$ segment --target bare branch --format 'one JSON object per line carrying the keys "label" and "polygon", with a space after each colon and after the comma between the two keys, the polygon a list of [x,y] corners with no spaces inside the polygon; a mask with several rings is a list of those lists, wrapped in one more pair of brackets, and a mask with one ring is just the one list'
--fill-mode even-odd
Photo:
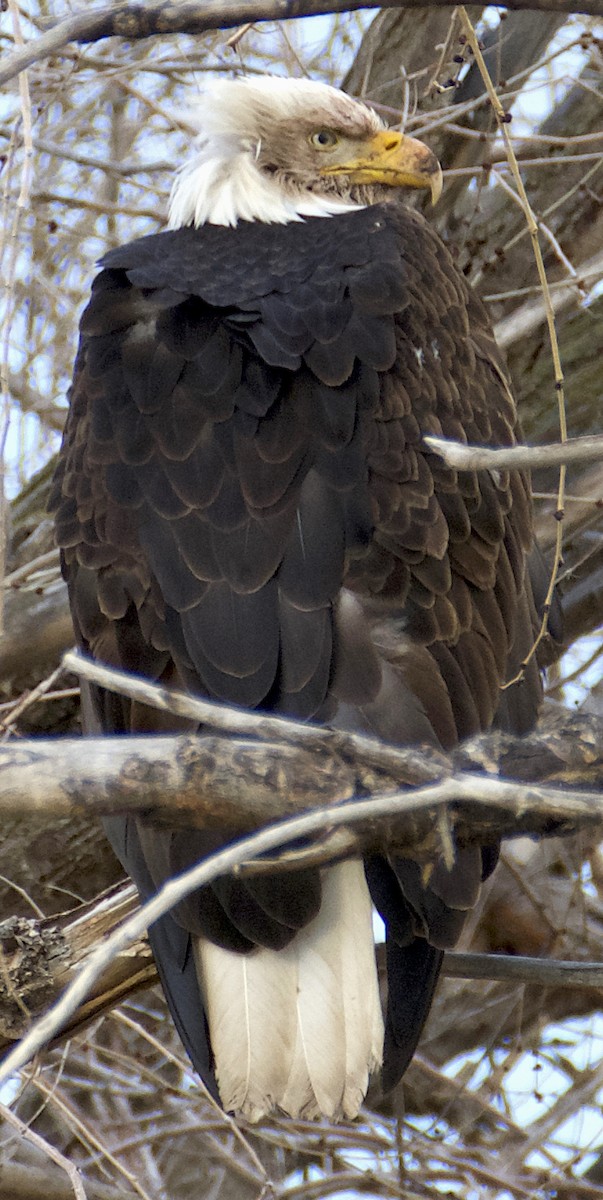
{"label": "bare branch", "polygon": [[[0,1171],[0,1200],[73,1200],[74,1194],[73,1188],[57,1171],[40,1168],[29,1163],[9,1162],[2,1164]],[[135,1193],[114,1187],[92,1182],[86,1178],[85,1187],[85,1200],[135,1200]],[[43,1152],[48,1153],[48,1142],[44,1141],[42,1146]]]}
{"label": "bare branch", "polygon": [[[163,711],[185,717],[198,724],[236,736],[251,736],[267,742],[284,743],[295,748],[304,747],[317,754],[326,749],[343,757],[360,755],[367,769],[394,774],[397,782],[414,785],[433,780],[433,766],[438,756],[436,751],[426,774],[419,758],[415,761],[413,749],[402,750],[362,735],[350,734],[337,730],[305,724],[261,712],[234,709],[152,683],[147,679],[100,664],[75,651],[64,654],[63,665],[65,669],[106,689]],[[443,774],[446,769],[446,757],[439,756]]]}
{"label": "bare branch", "polygon": [[[535,299],[528,302],[497,323],[495,329],[496,339],[501,348],[506,349],[514,343],[529,336],[545,322],[547,314],[545,302],[541,294]],[[570,278],[551,285],[551,302],[553,310],[556,315],[575,305],[584,297],[582,292],[588,280],[595,281],[600,277],[603,270],[603,253],[599,253],[577,268],[578,281]]]}
{"label": "bare branch", "polygon": [[603,988],[603,963],[591,962],[556,961],[533,957],[490,954],[478,954],[455,952],[445,954],[443,974],[452,978],[504,980],[548,987],[566,987]]}
{"label": "bare branch", "polygon": [[[0,923],[0,952],[2,956],[2,973],[0,977],[0,1052],[27,1032],[33,1019],[43,1013],[87,962],[101,939],[113,933],[125,919],[139,908],[136,890],[130,882],[112,888],[90,903],[54,917],[36,919],[11,917]],[[603,963],[588,961],[568,961],[495,953],[457,953],[446,953],[443,969],[444,977],[504,981],[547,987],[592,990],[603,987]],[[75,1012],[62,1032],[62,1038],[69,1036],[132,993],[158,981],[148,941],[141,937],[128,951],[114,957],[107,965],[84,1005]]]}
{"label": "bare branch", "polygon": [[[328,809],[323,808],[266,828],[226,848],[164,885],[156,896],[106,938],[66,990],[60,1001],[44,1015],[5,1060],[0,1069],[0,1083],[21,1067],[70,1020],[97,980],[115,956],[125,951],[149,926],[193,891],[220,876],[262,857],[269,851],[278,849],[299,838],[346,825],[355,827],[361,822],[374,831],[376,821],[397,824],[400,820],[410,832],[408,847],[413,843],[413,822],[421,826],[421,816],[426,817],[440,804],[456,803],[459,813],[468,806],[465,834],[479,839],[484,833],[484,817],[490,833],[492,809],[501,818],[502,832],[515,833],[533,829],[535,812],[539,833],[597,824],[603,822],[603,797],[601,793],[571,793],[551,788],[521,787],[499,780],[466,774],[415,792],[374,797]],[[423,827],[420,834],[421,853],[425,845],[427,829]],[[142,799],[151,800],[145,787]],[[438,818],[434,835],[438,837]]]}
{"label": "bare branch", "polygon": [[519,470],[527,468],[554,467],[562,464],[596,462],[603,460],[603,435],[591,435],[543,446],[532,446],[520,445],[495,449],[477,446],[470,446],[434,436],[426,436],[424,440],[429,447],[443,458],[447,465],[464,470],[492,470],[509,468]]}
{"label": "bare branch", "polygon": [[[199,3],[172,4],[167,0],[149,4],[124,3],[109,7],[81,11],[61,22],[34,41],[14,52],[0,71],[0,86],[36,62],[58,52],[71,42],[90,43],[109,37],[122,37],[132,41],[155,36],[165,36],[183,33],[195,35],[218,29],[227,29],[246,24],[293,19],[300,17],[369,9],[402,7],[400,0],[263,0],[260,12],[257,0],[203,0]],[[511,10],[525,9],[554,12],[566,17],[575,12],[597,16],[603,15],[603,0],[506,0],[505,7]],[[424,9],[424,0],[405,0],[403,7],[407,9]],[[453,0],[431,0],[434,7],[453,8]]]}
{"label": "bare branch", "polygon": [[[8,1162],[2,1164],[0,1171],[0,1200],[73,1200],[74,1194],[73,1188],[58,1171],[41,1169],[31,1164]],[[114,1187],[96,1183],[86,1180],[85,1189],[86,1200],[135,1200],[135,1193]],[[41,1147],[46,1154],[48,1150],[48,1142],[44,1141]]]}
{"label": "bare branch", "polygon": [[8,1106],[0,1103],[0,1114],[6,1122],[14,1127],[22,1138],[47,1155],[66,1175],[70,1184],[67,1194],[78,1200],[88,1200],[77,1167],[55,1148],[50,1145],[25,1122],[20,1119]]}
{"label": "bare branch", "polygon": [[[7,814],[45,814],[143,812],[157,824],[218,829],[228,838],[321,805],[323,839],[313,849],[287,853],[285,866],[299,866],[300,858],[324,861],[374,845],[403,848],[405,853],[423,862],[441,847],[436,808],[454,804],[449,820],[458,838],[464,842],[487,841],[491,836],[551,835],[599,825],[603,818],[603,763],[601,723],[591,717],[569,718],[569,732],[540,730],[526,739],[491,733],[462,746],[458,752],[463,769],[455,770],[455,761],[437,752],[383,748],[385,758],[391,752],[391,769],[374,767],[368,738],[368,764],[364,756],[363,739],[347,739],[345,757],[337,747],[337,732],[332,743],[321,741],[322,730],[314,730],[317,741],[313,748],[237,737],[189,736],[86,739],[84,756],[81,739],[22,740],[0,746],[1,781],[0,810]],[[349,822],[354,827],[347,839],[331,841],[332,833]],[[511,778],[502,779],[474,772],[485,767],[491,773],[502,765]],[[314,832],[317,812],[310,812],[306,818]],[[542,779],[566,783],[566,788],[541,783]],[[262,869],[273,869],[275,864],[263,859]],[[370,800],[355,798],[371,790]],[[581,724],[584,735],[582,743],[577,734]]]}

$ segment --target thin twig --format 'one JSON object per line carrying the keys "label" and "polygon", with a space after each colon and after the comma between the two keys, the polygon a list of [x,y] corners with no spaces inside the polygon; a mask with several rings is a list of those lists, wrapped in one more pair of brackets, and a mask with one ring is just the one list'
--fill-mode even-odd
{"label": "thin twig", "polygon": [[[557,394],[560,435],[561,442],[567,442],[567,427],[564,392],[564,380],[555,325],[555,318],[543,258],[538,239],[538,225],[530,204],[520,171],[509,130],[509,116],[503,108],[489,74],[475,31],[465,8],[461,6],[459,10],[467,39],[472,50],[500,129],[504,141],[509,163],[528,226],[543,296],[554,370],[555,389]],[[547,592],[542,607],[542,617],[538,631],[531,647],[515,676],[505,682],[506,689],[521,681],[526,667],[536,653],[547,631],[550,610],[562,560],[563,536],[564,497],[567,468],[564,464],[560,466],[556,516],[557,520],[554,555]]]}
{"label": "thin twig", "polygon": [[45,1139],[41,1137],[5,1105],[0,1103],[0,1113],[5,1121],[17,1130],[21,1138],[32,1144],[66,1173],[71,1184],[76,1200],[88,1200],[79,1173],[78,1168],[53,1147]]}
{"label": "thin twig", "polygon": [[281,742],[297,748],[304,747],[316,752],[327,747],[338,753],[361,757],[368,766],[388,772],[405,771],[408,767],[408,753],[394,746],[363,735],[304,723],[262,712],[232,708],[153,683],[147,679],[103,665],[76,651],[69,651],[63,657],[62,664],[64,669],[92,683],[155,708],[187,718],[211,729],[244,737],[248,735],[270,742]]}
{"label": "thin twig", "polygon": [[[507,349],[514,343],[528,336],[542,324],[547,315],[544,301],[540,295],[540,299],[536,299],[523,305],[495,325],[495,334],[497,342],[503,349]],[[603,252],[599,253],[581,266],[578,283],[567,279],[551,286],[551,304],[556,315],[576,302],[576,293],[580,294],[579,286],[580,282],[592,277],[594,283],[599,278],[603,269]]]}
{"label": "thin twig", "polygon": [[[235,1140],[240,1143],[245,1153],[249,1156],[255,1171],[234,1160],[233,1165],[235,1170],[249,1182],[261,1186],[268,1182],[267,1172],[255,1150],[236,1120],[221,1108],[201,1079],[195,1078],[196,1086],[202,1091],[206,1104],[214,1111],[218,1124],[218,1128],[229,1130]],[[166,1058],[174,1064],[179,1071],[186,1070],[188,1065],[174,1055],[166,1045],[156,1039],[146,1028],[142,1028],[121,1009],[114,1014],[119,1023],[137,1033],[159,1052],[162,1058]]]}
{"label": "thin twig", "polygon": [[[126,1168],[109,1149],[91,1126],[90,1120],[84,1120],[62,1096],[58,1089],[48,1084],[41,1074],[36,1074],[31,1081],[32,1085],[44,1096],[51,1100],[75,1135],[87,1145],[92,1147],[103,1156],[127,1182],[142,1200],[154,1200],[131,1171]],[[85,1192],[82,1193],[83,1200],[86,1200]]]}
{"label": "thin twig", "polygon": [[29,707],[35,703],[51,689],[63,673],[63,669],[61,665],[34,688],[20,697],[14,704],[10,712],[0,718],[0,729],[4,730],[5,735]]}
{"label": "thin twig", "polygon": [[[543,221],[542,217],[535,217],[537,227],[549,242],[556,256],[572,280],[577,280],[578,272],[563,251],[556,237],[548,225]],[[496,182],[519,207],[524,208],[521,199],[509,184],[504,177],[504,173],[496,169],[497,164],[491,164]],[[601,152],[597,154],[584,156],[573,156],[574,159],[582,160],[586,158],[592,158],[600,164],[601,158]],[[521,164],[523,169],[530,164],[535,165],[533,160],[522,160]],[[550,160],[541,160],[544,165],[550,166]]]}

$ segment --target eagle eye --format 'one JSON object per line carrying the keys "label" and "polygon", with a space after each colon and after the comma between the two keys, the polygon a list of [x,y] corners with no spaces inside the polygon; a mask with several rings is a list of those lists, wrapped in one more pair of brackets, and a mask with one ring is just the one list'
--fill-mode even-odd
{"label": "eagle eye", "polygon": [[333,148],[339,141],[338,135],[331,129],[324,128],[313,132],[309,137],[309,142],[315,149],[324,150]]}

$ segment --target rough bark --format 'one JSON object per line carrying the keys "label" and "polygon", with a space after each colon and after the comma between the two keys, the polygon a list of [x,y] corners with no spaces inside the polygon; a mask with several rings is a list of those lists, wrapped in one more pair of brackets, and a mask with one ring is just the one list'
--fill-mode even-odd
{"label": "rough bark", "polygon": [[[191,826],[197,823],[239,835],[317,802],[335,804],[325,824],[329,834],[303,850],[285,850],[284,860],[261,858],[256,869],[286,869],[302,857],[324,862],[339,854],[389,848],[426,862],[441,845],[443,819],[451,849],[454,840],[492,842],[499,834],[593,832],[603,823],[603,802],[598,792],[576,792],[578,785],[598,786],[603,776],[603,723],[595,718],[565,716],[523,740],[499,734],[484,735],[461,747],[454,762],[428,752],[389,750],[361,738],[302,727],[302,741],[316,741],[313,749],[293,745],[295,724],[257,717],[256,726],[282,727],[283,739],[274,745],[221,737],[87,740],[83,764],[81,741],[33,742],[5,746],[2,754],[3,802],[8,809],[28,803],[34,812],[45,792],[49,808],[60,812],[82,804],[104,812],[140,809],[150,819]],[[133,887],[113,891],[90,906],[44,921],[13,918],[3,923],[0,1032],[6,1041],[24,1035],[33,1015],[44,1010],[100,941],[124,921],[136,901]],[[96,984],[92,998],[69,1020],[68,1033],[155,976],[144,946],[138,946],[116,956]],[[525,916],[518,929],[516,910],[512,946],[523,936],[526,952],[559,952],[550,932],[559,928],[553,909],[545,929],[538,910]],[[508,931],[507,906],[500,895],[480,933],[488,949],[498,949],[496,927]],[[216,721],[251,724],[255,718],[218,708]],[[379,788],[379,797],[340,807],[342,801],[366,792],[368,785]],[[490,1009],[483,1024],[471,1022],[471,1038],[485,1039],[485,1027],[491,1031]],[[436,786],[400,792],[400,786],[414,780],[433,780]],[[591,984],[589,993],[580,995],[579,1011],[588,1011],[595,989]],[[347,842],[337,842],[336,826],[348,822]],[[566,788],[535,789],[533,781],[544,779]],[[494,994],[508,995],[508,985],[495,985]],[[559,1010],[541,1005],[538,1010],[551,1016]],[[491,778],[505,772],[515,784]],[[507,1036],[508,1025],[503,1022],[499,1036]],[[455,1004],[465,992],[455,989]],[[324,814],[315,828],[325,828]]]}
{"label": "rough bark", "polygon": [[[23,740],[0,747],[1,792],[0,809],[4,814],[48,812],[60,818],[81,810],[99,816],[117,812],[142,812],[157,824],[218,829],[231,837],[316,807],[356,800],[358,813],[367,791],[375,793],[375,809],[391,795],[391,817],[375,827],[371,817],[354,818],[354,836],[363,847],[394,845],[421,859],[432,853],[433,806],[455,801],[450,825],[461,842],[487,840],[489,835],[534,834],[545,836],[598,824],[603,816],[603,798],[596,793],[603,782],[603,726],[597,717],[562,713],[552,722],[521,738],[495,732],[465,743],[453,757],[427,749],[392,749],[363,738],[317,730],[306,746],[233,737],[191,736],[81,739]],[[220,720],[226,711],[235,725],[237,710],[220,710]],[[286,721],[287,738],[294,736],[295,723]]]}

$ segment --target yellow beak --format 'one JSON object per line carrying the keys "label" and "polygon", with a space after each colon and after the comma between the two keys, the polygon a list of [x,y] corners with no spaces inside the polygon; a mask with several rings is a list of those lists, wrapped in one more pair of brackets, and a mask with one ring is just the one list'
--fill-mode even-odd
{"label": "yellow beak", "polygon": [[391,130],[382,130],[365,141],[356,143],[358,155],[354,154],[345,161],[331,163],[320,170],[322,175],[348,175],[352,183],[361,184],[377,183],[393,187],[425,188],[430,190],[433,205],[437,202],[442,190],[442,172],[437,157],[421,142]]}

